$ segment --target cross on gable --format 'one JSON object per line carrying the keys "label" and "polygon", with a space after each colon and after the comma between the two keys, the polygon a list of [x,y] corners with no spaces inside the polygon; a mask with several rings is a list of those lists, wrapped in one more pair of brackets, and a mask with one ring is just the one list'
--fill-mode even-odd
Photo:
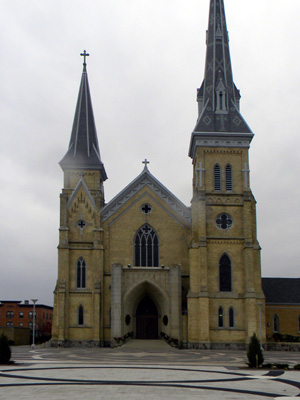
{"label": "cross on gable", "polygon": [[147,164],[151,163],[146,159],[141,163],[145,164],[145,165],[144,169],[148,169]]}

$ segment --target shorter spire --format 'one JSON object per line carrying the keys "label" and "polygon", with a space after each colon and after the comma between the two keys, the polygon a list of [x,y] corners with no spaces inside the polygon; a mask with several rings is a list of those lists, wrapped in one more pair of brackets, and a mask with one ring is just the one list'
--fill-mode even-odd
{"label": "shorter spire", "polygon": [[62,169],[100,169],[103,181],[107,179],[107,177],[104,166],[101,160],[95,123],[90,92],[86,67],[86,57],[90,55],[85,51],[80,55],[84,57],[83,70],[76,108],[69,146],[67,153],[59,163]]}

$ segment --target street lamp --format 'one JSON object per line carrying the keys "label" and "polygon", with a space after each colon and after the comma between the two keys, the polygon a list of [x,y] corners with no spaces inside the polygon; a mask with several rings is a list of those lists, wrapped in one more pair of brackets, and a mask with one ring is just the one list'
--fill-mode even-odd
{"label": "street lamp", "polygon": [[35,345],[35,305],[38,300],[39,299],[31,299],[31,300],[33,303],[33,332],[32,345],[32,349],[34,349]]}
{"label": "street lamp", "polygon": [[263,351],[262,342],[262,307],[263,303],[258,303],[259,309],[259,323],[260,339],[260,347]]}

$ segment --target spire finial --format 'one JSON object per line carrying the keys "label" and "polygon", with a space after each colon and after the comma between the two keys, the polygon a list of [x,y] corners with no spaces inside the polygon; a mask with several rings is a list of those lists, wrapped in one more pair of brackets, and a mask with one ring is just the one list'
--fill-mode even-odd
{"label": "spire finial", "polygon": [[86,69],[86,64],[87,66],[86,61],[86,57],[89,56],[89,52],[88,54],[85,49],[84,52],[80,54],[80,55],[84,57],[84,63],[83,64],[84,68],[84,72]]}
{"label": "spire finial", "polygon": [[148,170],[147,164],[151,163],[146,159],[141,163],[145,164],[144,169],[144,170]]}

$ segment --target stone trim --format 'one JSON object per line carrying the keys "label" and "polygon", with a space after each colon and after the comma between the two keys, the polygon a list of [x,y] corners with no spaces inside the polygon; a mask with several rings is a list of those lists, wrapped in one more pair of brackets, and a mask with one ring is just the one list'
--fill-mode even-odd
{"label": "stone trim", "polygon": [[160,182],[147,170],[143,170],[143,172],[115,197],[102,209],[101,214],[103,221],[104,222],[115,213],[129,200],[139,191],[145,187],[148,187],[155,193],[170,207],[182,218],[191,226],[191,209],[187,207],[176,197]]}
{"label": "stone trim", "polygon": [[148,192],[146,191],[138,198],[132,203],[130,203],[128,208],[127,208],[113,219],[109,224],[109,227],[113,225],[119,218],[131,208],[139,201],[144,197],[147,196],[149,196],[153,202],[155,202],[156,205],[160,207],[172,218],[182,227],[184,227],[184,224],[164,207],[154,199],[152,195]]}

